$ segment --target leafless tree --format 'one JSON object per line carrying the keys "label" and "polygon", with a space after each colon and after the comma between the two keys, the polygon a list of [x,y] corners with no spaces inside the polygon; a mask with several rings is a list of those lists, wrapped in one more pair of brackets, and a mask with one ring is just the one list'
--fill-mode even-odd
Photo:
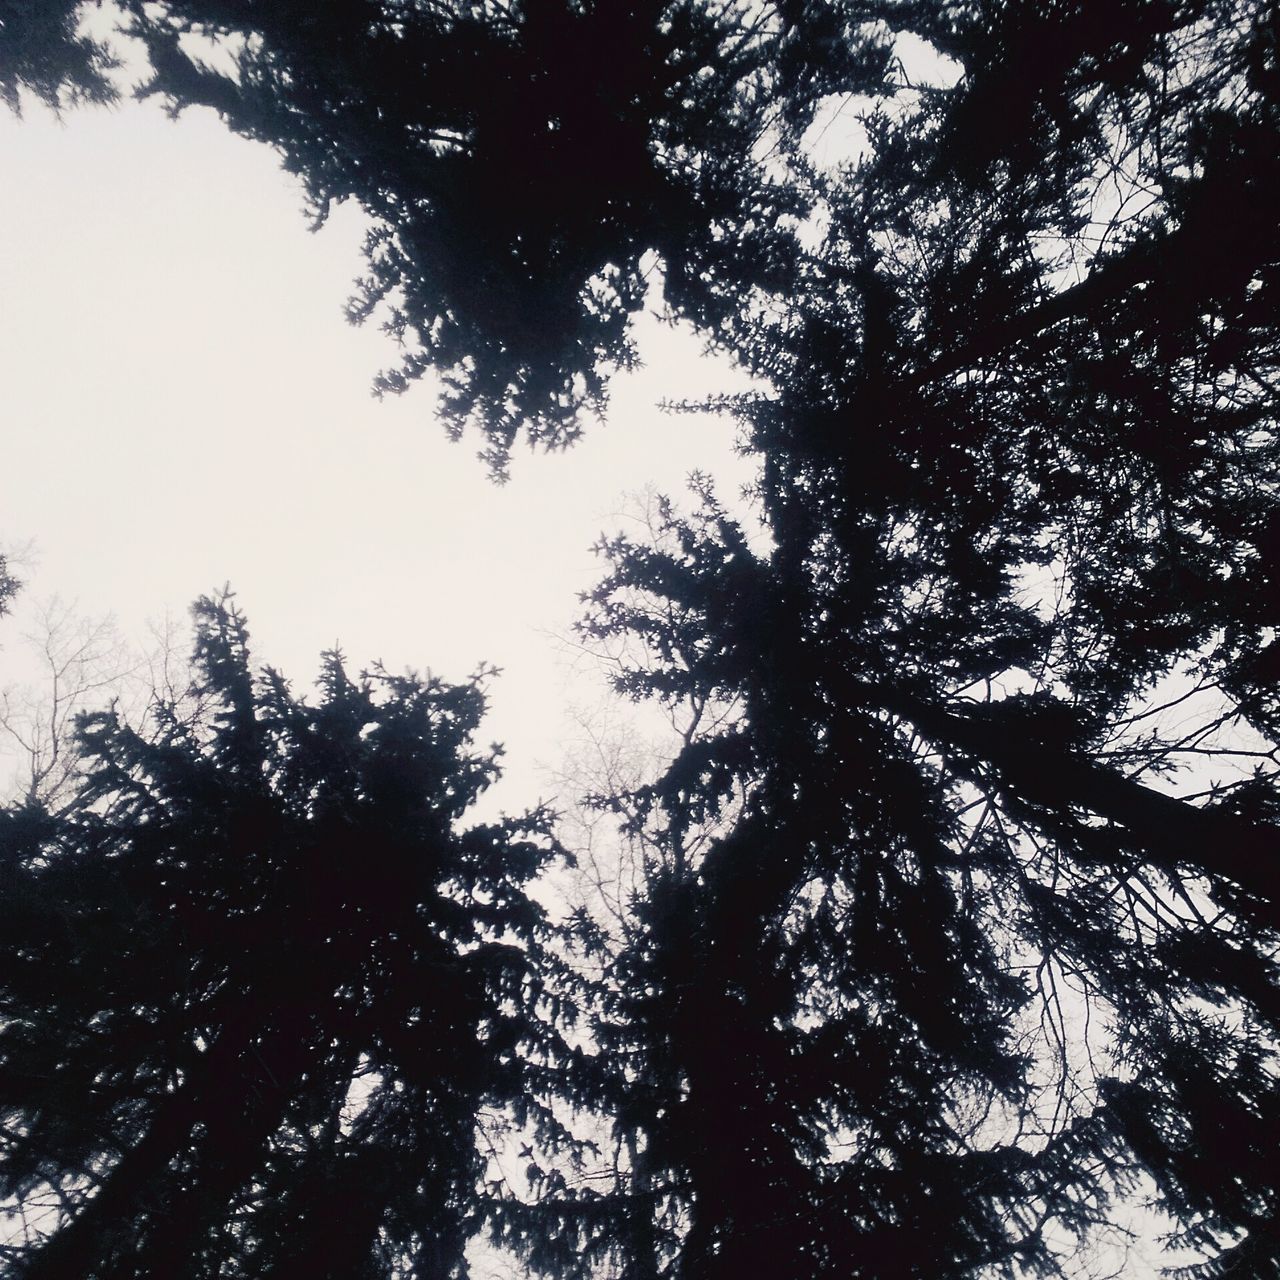
{"label": "leafless tree", "polygon": [[83,711],[114,700],[129,710],[146,705],[148,662],[126,645],[111,615],[95,618],[80,614],[75,604],[55,596],[33,603],[17,623],[18,644],[9,643],[8,665],[18,667],[25,676],[0,687],[0,750],[7,759],[9,795],[55,806],[67,791],[76,767],[74,736],[76,717]]}

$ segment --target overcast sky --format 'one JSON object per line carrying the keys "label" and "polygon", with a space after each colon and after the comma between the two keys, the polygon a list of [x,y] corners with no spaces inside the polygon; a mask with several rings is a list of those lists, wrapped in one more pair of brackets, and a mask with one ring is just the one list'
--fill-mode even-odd
{"label": "overcast sky", "polygon": [[726,364],[701,359],[698,342],[651,319],[640,326],[645,370],[618,380],[608,423],[565,454],[516,453],[506,487],[488,480],[474,437],[452,445],[435,421],[430,387],[379,402],[368,391],[373,374],[396,361],[394,345],[374,327],[348,326],[341,310],[361,266],[359,210],[343,208],[320,233],[309,233],[299,190],[268,149],[236,138],[203,111],[170,122],[155,105],[73,112],[60,123],[33,103],[21,122],[0,113],[0,367],[5,443],[0,465],[0,547],[35,545],[16,615],[0,623],[0,685],[22,677],[23,612],[55,593],[89,616],[113,612],[125,637],[144,644],[149,620],[184,614],[193,598],[230,581],[249,617],[256,657],[308,684],[319,652],[339,639],[354,667],[376,660],[461,679],[483,659],[502,667],[485,733],[507,743],[511,807],[544,789],[533,766],[558,762],[565,704],[595,699],[592,687],[568,680],[561,643],[577,611],[576,596],[600,571],[588,548],[646,486],[677,493],[693,468],[713,473],[727,499],[752,477],[752,463],[733,453],[734,426],[715,417],[663,415],[656,403],[742,385]]}

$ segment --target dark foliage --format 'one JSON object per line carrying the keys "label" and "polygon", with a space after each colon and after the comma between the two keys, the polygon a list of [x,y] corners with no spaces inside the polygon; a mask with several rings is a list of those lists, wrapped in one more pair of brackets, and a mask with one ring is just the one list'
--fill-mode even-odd
{"label": "dark foliage", "polygon": [[[762,179],[763,167],[745,160],[771,129],[799,136],[809,104],[827,94],[878,83],[888,54],[884,38],[863,29],[853,4],[770,3],[763,6],[646,0],[580,5],[567,0],[390,4],[369,0],[300,5],[289,0],[221,0],[148,4],[124,3],[155,71],[144,92],[160,94],[175,111],[197,103],[213,107],[239,132],[274,145],[304,182],[318,220],[336,202],[354,198],[376,220],[368,242],[369,273],[349,307],[355,320],[380,312],[405,346],[404,366],[381,377],[380,390],[398,390],[432,366],[444,376],[443,408],[455,431],[473,419],[484,428],[490,462],[500,470],[516,433],[555,446],[576,435],[581,410],[602,404],[607,372],[634,358],[625,324],[642,303],[657,250],[669,295],[681,309],[714,326],[736,307],[743,287],[785,288],[786,217],[801,211],[792,185]],[[217,41],[234,70],[215,71],[190,36]],[[26,39],[38,46],[47,33],[39,26]]]}
{"label": "dark foliage", "polygon": [[[870,111],[864,160],[814,182],[829,229],[818,249],[798,258],[795,291],[735,330],[737,351],[770,382],[768,393],[733,403],[765,465],[759,498],[775,546],[761,557],[704,488],[691,517],[666,510],[655,546],[617,540],[585,628],[595,640],[642,641],[647,659],[619,678],[624,691],[690,707],[737,703],[742,717],[729,734],[692,740],[665,777],[632,801],[649,809],[653,846],[675,850],[693,812],[729,815],[732,830],[699,859],[654,858],[654,884],[615,963],[619,1112],[654,1211],[638,1276],[1055,1274],[1134,1187],[1153,1193],[1198,1276],[1275,1274],[1280,1265],[1276,1193],[1265,1155],[1280,1133],[1275,1052],[1277,880],[1274,541],[1277,514],[1275,224],[1264,195],[1277,179],[1280,93],[1274,14],[1262,5],[901,6],[904,24],[961,62],[955,88],[924,91],[913,108]],[[1166,793],[1191,761],[1213,767],[1198,805]]]}
{"label": "dark foliage", "polygon": [[12,576],[7,560],[4,556],[0,556],[0,616],[8,611],[10,603],[20,586],[19,581]]}
{"label": "dark foliage", "polygon": [[20,98],[24,90],[55,110],[88,102],[106,103],[114,100],[117,94],[107,75],[117,64],[104,42],[77,32],[84,7],[83,0],[0,0],[0,101],[16,113],[20,108]]}
{"label": "dark foliage", "polygon": [[463,1247],[483,1223],[484,1116],[525,1122],[555,1141],[556,1128],[539,1101],[564,1049],[539,996],[549,975],[543,915],[523,891],[548,858],[547,814],[464,827],[467,811],[495,774],[494,756],[471,745],[484,702],[479,687],[377,673],[353,682],[337,654],[326,655],[317,703],[300,702],[276,674],[250,675],[243,621],[225,599],[196,606],[198,684],[184,704],[155,707],[155,733],[141,736],[109,711],[81,724],[84,780],[72,806],[56,814],[29,805],[4,813],[0,842],[5,890],[0,931],[0,1196],[24,1207],[4,1246],[5,1274],[24,1277],[329,1276],[464,1275]]}
{"label": "dark foliage", "polygon": [[[1274,7],[1257,0],[747,3],[431,3],[176,2],[126,6],[168,103],[213,105],[236,130],[279,147],[317,206],[357,198],[376,219],[357,318],[387,306],[407,360],[386,386],[438,367],[454,427],[475,417],[499,469],[515,434],[562,443],[629,353],[625,326],[654,273],[669,307],[759,375],[764,391],[725,402],[763,462],[757,501],[772,544],[763,553],[701,482],[691,514],[663,507],[652,544],[614,539],[584,627],[595,642],[643,648],[618,687],[691,711],[685,745],[665,774],[633,794],[605,796],[647,851],[647,883],[618,931],[582,914],[573,933],[600,965],[592,1068],[543,1083],[606,1117],[618,1152],[608,1189],[573,1188],[530,1147],[537,1205],[504,1204],[490,1226],[539,1268],[565,1277],[608,1267],[629,1278],[1057,1275],[1137,1198],[1151,1197],[1197,1278],[1280,1272],[1277,1075],[1277,609],[1280,549],[1276,438],[1280,38]],[[384,963],[376,935],[357,932],[301,1007],[302,1028],[263,1042],[296,1087],[250,1098],[242,1064],[233,1104],[283,1138],[238,1163],[193,1122],[154,1186],[205,1214],[207,1256],[268,1274],[313,1166],[300,1154],[314,1137],[309,1087],[338,978]],[[4,1036],[69,1062],[84,1112],[31,1109],[42,1067],[16,1079],[12,1152],[52,1152],[11,1186],[104,1184],[81,1220],[113,1219],[113,1156],[87,1136],[109,1120],[146,1151],[148,1108],[192,1092],[163,1076],[204,1030],[164,1031],[174,988],[145,963],[166,1048],[102,1082],[90,1049],[12,1013]],[[39,814],[9,815],[21,873],[11,912],[102,902],[105,948],[157,889],[118,898],[119,875],[156,875],[179,841],[130,859],[51,853]],[[444,1197],[402,1206],[400,1176],[357,1180],[385,1240],[460,1239],[479,1165],[410,1098],[395,1124],[421,1136],[416,1177],[443,1178]],[[105,721],[88,726],[92,758],[120,765],[73,813],[73,830],[95,833],[155,765]],[[808,123],[839,96],[861,102],[862,158],[820,170],[804,146]],[[532,919],[491,922],[480,896],[459,909],[512,969],[548,964]],[[393,1041],[418,978],[386,969],[386,985],[336,1003]],[[521,981],[503,976],[479,984],[531,1037],[508,1070],[557,1055]],[[58,1008],[57,966],[11,965],[17,1009]],[[949,59],[949,72],[914,86],[894,55],[909,36]],[[236,719],[229,713],[183,754],[209,773]],[[281,968],[266,942],[226,980],[250,989]],[[159,1249],[174,1236],[139,1190],[124,1202]],[[219,38],[233,74],[200,65],[191,36]],[[224,811],[251,813],[264,784],[253,769]],[[491,1064],[466,1102],[515,1089]],[[147,919],[137,954],[180,945]],[[283,902],[301,890],[287,858],[270,883]],[[56,1274],[57,1236],[30,1274]],[[273,944],[307,936],[306,911]],[[440,1009],[450,1036],[474,1015]]]}

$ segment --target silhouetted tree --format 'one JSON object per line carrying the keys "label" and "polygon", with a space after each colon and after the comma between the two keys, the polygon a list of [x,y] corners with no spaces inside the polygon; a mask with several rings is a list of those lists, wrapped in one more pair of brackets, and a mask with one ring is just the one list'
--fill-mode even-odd
{"label": "silhouetted tree", "polygon": [[275,672],[251,675],[243,620],[225,597],[196,606],[195,702],[154,708],[155,733],[141,735],[109,711],[84,718],[80,792],[55,815],[30,802],[0,814],[4,893],[0,934],[0,1193],[6,1204],[5,1274],[24,1277],[317,1276],[464,1275],[464,1246],[485,1222],[486,1126],[525,1125],[556,1147],[560,1130],[544,1102],[565,1050],[547,1004],[551,962],[542,912],[523,891],[551,853],[547,813],[465,826],[468,811],[496,773],[495,756],[471,745],[484,704],[479,679],[458,686],[381,672],[352,681],[337,653],[326,655],[316,704],[299,701]]}
{"label": "silhouetted tree", "polygon": [[[742,161],[774,131],[799,136],[812,103],[824,95],[879,82],[889,45],[851,3],[704,4],[699,0],[637,0],[583,5],[567,0],[448,0],[409,4],[351,0],[304,7],[280,0],[124,4],[132,33],[145,43],[154,75],[142,92],[159,94],[175,112],[194,104],[215,108],[236,131],[275,146],[304,183],[317,220],[336,202],[355,198],[374,220],[367,246],[369,272],[349,310],[359,320],[378,311],[406,345],[404,365],[380,378],[380,389],[397,390],[432,366],[444,377],[443,408],[454,430],[475,419],[487,434],[489,459],[499,469],[518,431],[543,444],[561,445],[576,434],[581,410],[602,404],[606,373],[634,358],[625,324],[646,293],[646,251],[661,253],[666,291],[681,309],[713,326],[735,308],[743,287],[784,290],[789,224],[803,212],[794,187]],[[221,57],[202,61],[202,37],[221,42]],[[49,35],[40,23],[30,41]]]}
{"label": "silhouetted tree", "polygon": [[1275,687],[1277,232],[1264,200],[1280,161],[1275,15],[1252,5],[898,7],[910,27],[961,63],[955,88],[925,90],[912,108],[868,112],[866,155],[844,173],[814,176],[827,233],[799,264],[795,292],[737,328],[738,353],[770,382],[766,393],[732,402],[764,461],[759,496],[775,545],[763,558],[706,491],[692,516],[671,515],[656,546],[616,540],[586,628],[596,640],[638,636],[651,659],[618,679],[635,696],[740,700],[743,723],[686,749],[646,795],[666,826],[731,801],[742,809],[733,832],[693,864],[659,877],[637,909],[645,928],[616,966],[618,1095],[659,1246],[633,1273],[863,1275],[1053,1274],[1130,1187],[1146,1185],[1193,1257],[1184,1275],[1273,1274],[1280,1265],[1280,1228],[1268,1156],[1280,1135],[1275,1067],[1278,915]]}
{"label": "silhouetted tree", "polygon": [[117,92],[107,75],[118,64],[103,41],[79,33],[80,18],[87,6],[83,0],[0,0],[0,100],[12,111],[20,110],[20,98],[24,90],[55,110],[88,102],[105,103],[116,100]]}
{"label": "silhouetted tree", "polygon": [[[660,660],[624,675],[624,689],[663,698],[741,699],[745,718],[729,732],[691,743],[666,774],[635,797],[667,831],[731,804],[739,812],[732,831],[699,857],[664,864],[636,906],[637,930],[613,966],[613,1014],[598,1031],[618,1069],[614,1111],[639,1158],[633,1177],[653,1211],[659,1264],[634,1262],[632,1274],[737,1275],[749,1266],[810,1275],[1053,1274],[1070,1237],[1107,1223],[1110,1201],[1143,1172],[1153,1175],[1174,1220],[1197,1249],[1243,1241],[1240,1256],[1264,1274],[1275,1244],[1267,1216],[1274,1193],[1265,1154],[1277,1136],[1275,1082],[1267,1067],[1279,1010],[1271,948],[1275,907],[1262,896],[1274,838],[1226,804],[1200,810],[1129,779],[1046,698],[1009,696],[975,704],[961,689],[925,702],[890,670],[864,676],[857,668],[895,647],[892,622],[927,612],[928,595],[881,581],[877,594],[889,616],[877,636],[821,625],[834,600],[830,588],[755,557],[726,515],[711,505],[687,520],[672,514],[663,547],[613,542],[614,573],[600,590],[589,626],[595,637],[641,634]],[[1152,742],[1124,750],[1128,767],[1171,748]]]}
{"label": "silhouetted tree", "polygon": [[6,556],[0,556],[0,616],[8,612],[12,598],[16,593],[20,584],[11,574]]}
{"label": "silhouetted tree", "polygon": [[[376,219],[357,318],[385,307],[409,354],[388,388],[432,365],[444,372],[451,423],[479,420],[499,469],[515,434],[562,443],[628,352],[625,317],[642,302],[648,264],[668,306],[759,377],[763,391],[725,401],[763,461],[757,497],[773,546],[760,554],[704,483],[691,515],[669,508],[653,544],[616,540],[585,626],[598,643],[640,639],[649,657],[619,676],[624,693],[742,710],[733,724],[691,735],[667,772],[616,803],[660,856],[620,933],[580,916],[575,931],[602,963],[595,1070],[574,1087],[614,1123],[617,1157],[609,1193],[548,1183],[537,1208],[510,1206],[500,1224],[547,1271],[588,1271],[606,1258],[629,1277],[1054,1275],[1130,1193],[1151,1192],[1200,1278],[1280,1270],[1280,1218],[1267,1156],[1277,1148],[1277,611],[1280,546],[1276,428],[1280,65],[1275,7],[1258,0],[1089,0],[586,3],[290,3],[126,4],[153,64],[149,93],[218,109],[235,130],[278,146],[322,213],[334,199],[357,198]],[[808,124],[838,100],[859,104],[860,158],[827,171],[806,150]],[[894,54],[913,39],[946,63],[918,85]],[[199,63],[199,35],[222,39],[226,74]]]}

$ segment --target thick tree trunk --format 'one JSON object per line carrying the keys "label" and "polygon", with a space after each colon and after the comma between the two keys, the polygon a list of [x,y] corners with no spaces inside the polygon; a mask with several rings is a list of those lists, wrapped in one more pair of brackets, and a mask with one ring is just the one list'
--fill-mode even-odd
{"label": "thick tree trunk", "polygon": [[286,1023],[281,1029],[265,1033],[249,1051],[249,1056],[231,1078],[216,1083],[207,1097],[201,1118],[207,1129],[188,1177],[162,1201],[161,1211],[130,1255],[116,1257],[112,1265],[102,1269],[103,1280],[166,1280],[184,1275],[215,1222],[226,1216],[238,1192],[248,1184],[263,1161],[269,1139],[281,1126],[290,1103],[313,1056],[304,1033]]}

